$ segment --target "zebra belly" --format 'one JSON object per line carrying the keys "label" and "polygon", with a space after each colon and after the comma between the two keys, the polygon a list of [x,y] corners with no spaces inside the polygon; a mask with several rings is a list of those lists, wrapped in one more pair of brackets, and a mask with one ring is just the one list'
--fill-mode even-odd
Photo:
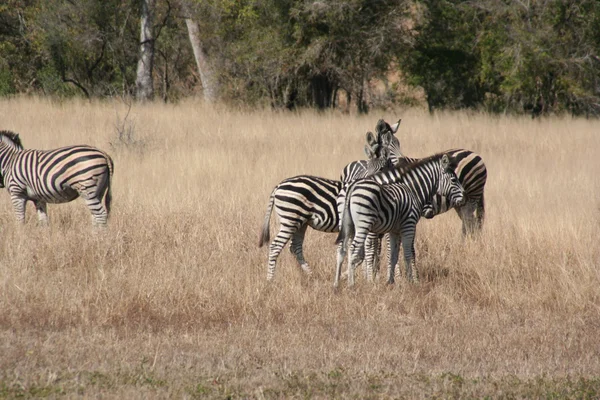
{"label": "zebra belly", "polygon": [[[309,220],[308,223],[309,226],[314,229],[323,232],[339,232],[339,220],[332,215],[324,215],[324,216],[314,213]],[[334,215],[337,217],[337,214]]]}
{"label": "zebra belly", "polygon": [[29,186],[27,189],[27,197],[31,200],[37,200],[42,201],[48,203],[52,203],[56,204],[69,202],[75,200],[79,195],[77,191],[73,189],[69,188],[64,188],[60,193],[44,194],[33,191]]}

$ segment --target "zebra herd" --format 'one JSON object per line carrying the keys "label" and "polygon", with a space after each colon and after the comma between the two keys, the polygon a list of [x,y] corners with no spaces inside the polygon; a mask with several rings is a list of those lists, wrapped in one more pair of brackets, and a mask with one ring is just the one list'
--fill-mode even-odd
{"label": "zebra herd", "polygon": [[[310,275],[311,269],[303,255],[303,241],[308,227],[323,232],[339,232],[336,242],[338,246],[334,285],[339,286],[342,264],[348,252],[348,285],[354,285],[354,269],[365,260],[367,280],[373,279],[373,271],[378,272],[382,237],[388,235],[388,283],[394,283],[394,270],[398,257],[400,242],[403,247],[406,275],[409,280],[418,281],[414,245],[416,224],[421,217],[430,218],[454,208],[461,219],[463,235],[468,235],[481,230],[484,218],[484,189],[487,177],[487,170],[481,157],[469,150],[459,149],[449,150],[420,160],[403,156],[396,134],[401,122],[391,125],[381,119],[376,125],[375,134],[367,132],[365,150],[368,159],[352,162],[343,169],[339,181],[308,175],[301,175],[282,180],[271,192],[259,242],[259,248],[270,241],[270,220],[273,209],[279,218],[279,230],[269,247],[267,280],[273,279],[279,254],[290,240],[290,249],[302,269]],[[65,203],[82,196],[91,213],[93,226],[105,226],[110,213],[111,195],[111,180],[115,166],[109,155],[93,147],[82,145],[49,150],[24,149],[18,134],[8,131],[0,131],[0,188],[7,187],[18,222],[24,222],[26,201],[33,201],[41,224],[48,224],[47,203]]]}
{"label": "zebra herd", "polygon": [[6,187],[10,195],[17,221],[24,223],[26,202],[31,200],[35,205],[40,223],[48,224],[47,203],[67,203],[79,197],[83,198],[92,215],[92,223],[96,226],[105,226],[110,213],[111,195],[111,179],[115,165],[109,155],[102,151],[93,147],[84,145],[72,146],[46,151],[42,150],[24,149],[18,134],[4,130],[0,132],[0,188]]}
{"label": "zebra herd", "polygon": [[367,133],[365,150],[368,160],[355,161],[344,167],[339,181],[314,176],[302,175],[283,180],[271,192],[259,241],[259,248],[270,241],[270,217],[274,209],[279,218],[279,230],[269,247],[267,280],[273,280],[278,256],[291,239],[290,249],[303,271],[310,274],[311,270],[303,255],[303,240],[308,227],[324,232],[339,232],[334,287],[339,285],[342,264],[348,252],[348,286],[354,285],[354,270],[364,259],[367,279],[371,280],[378,269],[381,240],[387,233],[388,241],[388,283],[393,283],[400,242],[402,243],[407,279],[418,282],[414,245],[416,224],[422,216],[429,219],[454,207],[461,219],[463,235],[469,235],[481,230],[485,214],[484,189],[487,178],[487,170],[481,157],[472,151],[461,149],[448,150],[422,159],[405,157],[401,152],[397,132],[401,121],[393,125],[381,120],[376,125],[376,134]]}

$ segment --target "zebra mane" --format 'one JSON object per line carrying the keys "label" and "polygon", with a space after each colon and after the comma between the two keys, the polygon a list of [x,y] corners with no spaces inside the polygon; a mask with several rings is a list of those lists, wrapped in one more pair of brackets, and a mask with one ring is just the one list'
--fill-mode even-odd
{"label": "zebra mane", "polygon": [[403,158],[404,162],[401,162],[394,167],[399,172],[397,173],[403,174],[413,169],[429,163],[433,161],[439,161],[443,155],[448,154],[449,163],[448,168],[454,170],[455,170],[457,166],[457,161],[455,157],[450,155],[445,152],[437,153],[433,155],[424,158],[411,161],[404,159]]}
{"label": "zebra mane", "polygon": [[23,150],[24,148],[18,134],[11,131],[5,130],[0,130],[0,141],[6,143],[12,147],[19,150]]}

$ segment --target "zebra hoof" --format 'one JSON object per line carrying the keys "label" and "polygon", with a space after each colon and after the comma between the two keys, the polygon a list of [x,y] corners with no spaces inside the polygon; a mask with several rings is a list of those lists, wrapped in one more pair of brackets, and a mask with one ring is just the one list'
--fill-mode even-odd
{"label": "zebra hoof", "polygon": [[312,276],[312,271],[309,266],[308,264],[302,264],[301,267],[305,274],[310,276],[311,274]]}

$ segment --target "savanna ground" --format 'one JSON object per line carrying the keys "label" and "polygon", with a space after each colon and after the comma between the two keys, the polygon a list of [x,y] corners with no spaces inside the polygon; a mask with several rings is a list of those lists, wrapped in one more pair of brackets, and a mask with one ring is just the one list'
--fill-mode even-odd
{"label": "savanna ground", "polygon": [[0,397],[207,398],[341,398],[569,397],[594,398],[600,397],[600,161],[600,121],[556,117],[538,120],[461,113],[432,116],[420,111],[403,111],[399,136],[405,154],[418,157],[458,146],[480,152],[488,167],[485,226],[480,238],[462,240],[458,216],[452,212],[419,223],[416,249],[422,283],[413,286],[400,279],[394,287],[366,282],[360,273],[356,288],[334,291],[335,235],[308,231],[305,252],[315,274],[305,277],[287,250],[282,253],[273,283],[266,283],[267,248],[256,248],[270,190],[283,178],[307,173],[336,179],[345,163],[363,157],[364,132],[373,130],[379,116],[393,122],[399,115],[390,112],[359,117],[339,114],[248,112],[206,107],[200,104],[134,106],[124,122],[127,109],[122,103],[52,103],[32,98],[0,101],[1,128],[20,132],[25,147],[46,149],[83,142],[107,150],[115,161],[113,213],[106,231],[93,231],[89,213],[82,201],[49,206],[50,228],[37,226],[34,209],[29,203],[26,226],[16,226],[7,191],[0,191]]}

